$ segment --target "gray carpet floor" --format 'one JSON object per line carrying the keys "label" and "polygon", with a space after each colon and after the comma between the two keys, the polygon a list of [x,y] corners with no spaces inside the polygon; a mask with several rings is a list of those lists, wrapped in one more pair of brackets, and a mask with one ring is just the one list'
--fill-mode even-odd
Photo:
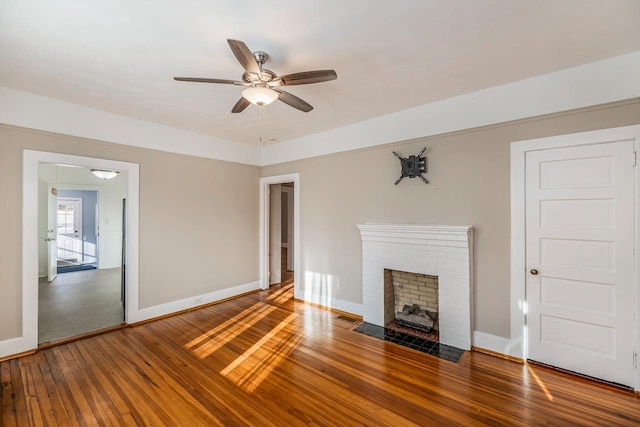
{"label": "gray carpet floor", "polygon": [[39,316],[38,329],[39,333],[38,342],[43,343],[89,332],[123,323],[123,310],[120,300],[120,268],[81,271],[59,274],[53,282],[47,283],[46,278],[41,278],[39,282]]}

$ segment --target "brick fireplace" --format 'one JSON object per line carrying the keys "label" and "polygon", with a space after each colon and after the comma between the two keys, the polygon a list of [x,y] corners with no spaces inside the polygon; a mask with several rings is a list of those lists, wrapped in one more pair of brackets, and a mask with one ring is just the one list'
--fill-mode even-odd
{"label": "brick fireplace", "polygon": [[386,305],[385,294],[385,273],[386,269],[437,277],[438,289],[437,296],[438,326],[441,343],[465,350],[471,349],[472,317],[471,311],[473,268],[473,229],[469,226],[449,226],[398,224],[359,224],[362,241],[363,282],[363,321],[384,327],[389,315],[388,303]]}

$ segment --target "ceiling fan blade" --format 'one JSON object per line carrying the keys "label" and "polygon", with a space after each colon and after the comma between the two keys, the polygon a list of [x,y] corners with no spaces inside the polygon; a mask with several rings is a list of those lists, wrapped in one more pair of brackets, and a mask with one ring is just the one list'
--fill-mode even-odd
{"label": "ceiling fan blade", "polygon": [[181,77],[174,77],[174,80],[179,81],[195,82],[210,83],[232,84],[237,85],[247,85],[246,83],[238,81],[222,79],[206,78]]}
{"label": "ceiling fan blade", "polygon": [[280,86],[287,86],[308,84],[317,83],[334,80],[338,77],[334,70],[317,70],[315,71],[308,71],[291,74],[279,77],[276,81],[280,81],[281,83],[275,85]]}
{"label": "ceiling fan blade", "polygon": [[256,75],[261,77],[261,71],[260,66],[251,52],[244,42],[238,40],[228,39],[228,43],[233,53],[244,69],[248,72]]}
{"label": "ceiling fan blade", "polygon": [[243,97],[241,97],[237,102],[232,109],[231,113],[240,113],[250,105],[250,102]]}
{"label": "ceiling fan blade", "polygon": [[280,94],[278,99],[288,105],[304,112],[310,112],[313,108],[311,105],[296,96],[286,92],[276,89],[272,89]]}

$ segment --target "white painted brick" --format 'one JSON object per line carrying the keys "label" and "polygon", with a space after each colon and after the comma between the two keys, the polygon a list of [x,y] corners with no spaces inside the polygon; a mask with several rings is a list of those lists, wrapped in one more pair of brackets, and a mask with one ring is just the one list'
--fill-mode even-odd
{"label": "white painted brick", "polygon": [[[438,276],[438,303],[440,330],[440,339],[442,343],[464,349],[470,349],[471,338],[470,299],[470,288],[472,249],[469,245],[473,237],[471,227],[445,226],[426,226],[381,224],[377,225],[367,224],[360,227],[363,244],[362,248],[363,268],[363,316],[365,321],[379,325],[384,315],[384,268]],[[424,293],[415,295],[415,300],[430,305]],[[411,289],[403,289],[403,294],[414,295]],[[429,286],[420,283],[420,287]]]}
{"label": "white painted brick", "polygon": [[452,247],[468,247],[468,243],[465,241],[454,241],[448,240],[446,243],[447,246]]}

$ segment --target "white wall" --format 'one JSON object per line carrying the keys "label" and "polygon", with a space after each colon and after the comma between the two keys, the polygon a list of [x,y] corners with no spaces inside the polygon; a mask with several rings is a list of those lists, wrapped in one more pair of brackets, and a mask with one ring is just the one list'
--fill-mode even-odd
{"label": "white wall", "polygon": [[96,177],[86,168],[77,168],[46,164],[40,164],[39,172],[38,240],[39,277],[47,276],[47,245],[44,240],[47,236],[47,192],[50,185],[60,188],[67,188],[91,190],[98,190],[99,231],[98,242],[98,265],[101,269],[121,267],[121,235],[122,199],[126,197],[126,187],[127,179],[126,174],[120,174],[112,180],[103,180]]}

